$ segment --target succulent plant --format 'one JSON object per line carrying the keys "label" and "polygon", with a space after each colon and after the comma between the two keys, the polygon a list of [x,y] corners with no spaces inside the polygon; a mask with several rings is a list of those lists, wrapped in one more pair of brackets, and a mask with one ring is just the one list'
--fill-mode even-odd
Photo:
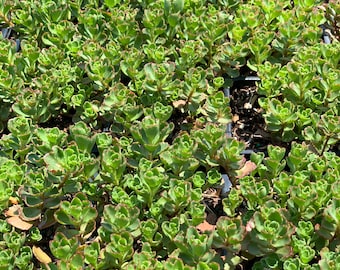
{"label": "succulent plant", "polygon": [[[336,1],[246,1],[233,0],[201,1],[165,0],[41,1],[0,0],[0,248],[0,269],[214,269],[336,269],[339,259],[339,144],[339,33],[336,11],[340,9]],[[233,96],[227,97],[224,90],[228,87],[237,94],[240,76],[259,75],[254,98],[258,97],[257,113],[264,118],[266,138],[262,138],[264,153],[255,148],[248,161],[248,144],[240,140],[238,127],[234,127],[232,137],[226,136],[226,130],[236,118],[238,104]],[[257,141],[263,130],[254,131],[252,140]]]}

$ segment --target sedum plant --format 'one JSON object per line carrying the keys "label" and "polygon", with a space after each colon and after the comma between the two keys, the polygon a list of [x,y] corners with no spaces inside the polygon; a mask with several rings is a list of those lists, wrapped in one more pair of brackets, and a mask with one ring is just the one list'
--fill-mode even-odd
{"label": "sedum plant", "polygon": [[[259,84],[259,93],[267,96],[260,99],[259,103],[265,111],[264,116],[268,130],[278,135],[283,141],[288,142],[296,139],[310,142],[317,152],[321,153],[328,149],[338,141],[337,135],[335,134],[339,116],[338,111],[332,107],[338,103],[339,88],[338,81],[338,76],[334,72],[338,67],[339,58],[335,55],[336,48],[340,47],[337,42],[328,45],[324,44],[316,44],[303,51],[299,51],[285,67],[278,64],[265,63],[259,70],[259,74],[263,74],[263,79],[267,82]],[[316,55],[318,59],[314,60]]]}
{"label": "sedum plant", "polygon": [[[139,0],[36,1],[0,0],[0,246],[0,269],[223,269],[336,269],[339,259],[339,158],[336,154],[339,138],[339,47],[336,15],[337,5],[334,1],[263,1],[223,0],[219,1]],[[223,89],[231,86],[240,75],[259,75],[261,81],[256,85],[267,131],[275,145],[268,145],[266,153],[253,152],[247,162],[244,152],[247,143],[225,135],[227,126],[233,120],[230,98],[224,95]],[[320,43],[323,31],[320,25],[330,28],[331,45]],[[225,189],[226,174],[231,183],[229,191]]]}

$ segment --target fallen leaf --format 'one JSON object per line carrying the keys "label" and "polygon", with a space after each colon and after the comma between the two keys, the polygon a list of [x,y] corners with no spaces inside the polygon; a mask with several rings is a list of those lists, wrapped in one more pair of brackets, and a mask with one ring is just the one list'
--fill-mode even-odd
{"label": "fallen leaf", "polygon": [[252,219],[248,221],[246,225],[246,228],[245,228],[247,232],[251,232],[253,228],[254,229],[255,228],[255,224],[253,220]]}
{"label": "fallen leaf", "polygon": [[34,246],[33,246],[32,250],[34,255],[37,259],[38,261],[42,263],[47,264],[52,262],[52,260],[41,248]]}
{"label": "fallen leaf", "polygon": [[13,205],[17,205],[19,203],[18,198],[10,196],[12,197],[9,198],[9,202]]}
{"label": "fallen leaf", "polygon": [[28,230],[34,225],[32,224],[24,221],[18,216],[13,216],[8,218],[7,219],[7,223],[21,230]]}
{"label": "fallen leaf", "polygon": [[14,205],[10,207],[9,206],[8,210],[4,211],[4,215],[7,217],[9,217],[18,216],[20,212],[21,208],[21,206],[19,205]]}
{"label": "fallen leaf", "polygon": [[239,166],[242,167],[244,166],[247,160],[244,156],[243,157],[239,163]]}
{"label": "fallen leaf", "polygon": [[220,200],[221,189],[209,188],[208,190],[204,191],[203,196],[206,200],[207,199],[212,202],[213,207],[216,207],[216,204],[217,206]]}
{"label": "fallen leaf", "polygon": [[187,103],[186,100],[176,100],[178,101],[173,101],[173,106],[176,108],[183,108],[186,104]]}
{"label": "fallen leaf", "polygon": [[210,224],[205,220],[200,224],[195,227],[202,232],[209,231],[213,231],[215,229],[216,225],[212,225]]}
{"label": "fallen leaf", "polygon": [[257,168],[256,164],[255,163],[251,161],[247,161],[241,169],[237,171],[237,176],[235,177],[239,178],[243,178],[243,177],[248,175]]}

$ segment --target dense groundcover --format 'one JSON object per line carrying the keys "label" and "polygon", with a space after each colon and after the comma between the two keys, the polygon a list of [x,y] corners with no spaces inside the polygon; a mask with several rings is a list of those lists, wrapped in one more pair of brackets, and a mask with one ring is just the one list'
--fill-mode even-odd
{"label": "dense groundcover", "polygon": [[[340,59],[339,2],[302,0],[289,1],[193,0],[132,0],[128,1],[108,0],[0,0],[0,133],[0,269],[200,269],[304,269],[337,270],[340,264],[340,160],[339,153],[340,111]],[[248,76],[259,76],[255,83],[238,87],[237,82]],[[252,140],[257,140],[251,151],[245,152]]]}

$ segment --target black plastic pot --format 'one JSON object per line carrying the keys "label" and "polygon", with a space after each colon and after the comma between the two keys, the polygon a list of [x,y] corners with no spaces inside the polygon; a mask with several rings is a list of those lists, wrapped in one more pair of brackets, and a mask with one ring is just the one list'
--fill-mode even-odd
{"label": "black plastic pot", "polygon": [[[6,39],[10,39],[11,37],[12,31],[13,33],[12,28],[3,28],[1,29],[2,37]],[[17,53],[20,49],[20,45],[21,43],[20,39],[15,39],[16,47],[16,51]]]}
{"label": "black plastic pot", "polygon": [[322,30],[323,31],[322,36],[323,40],[325,44],[330,44],[331,42],[331,40],[329,32],[330,31],[325,25],[321,25],[320,27]]}

